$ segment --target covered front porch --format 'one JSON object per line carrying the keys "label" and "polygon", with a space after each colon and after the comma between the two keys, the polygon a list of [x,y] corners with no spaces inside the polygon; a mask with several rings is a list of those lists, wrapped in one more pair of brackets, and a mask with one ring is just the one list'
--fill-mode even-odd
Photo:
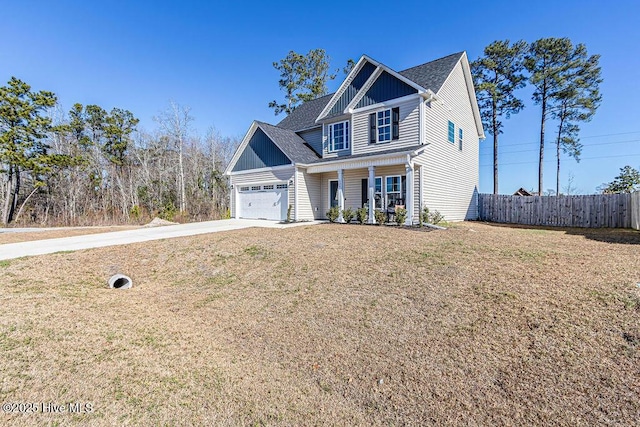
{"label": "covered front porch", "polygon": [[320,195],[321,217],[325,217],[328,210],[334,206],[338,207],[340,215],[336,221],[344,222],[342,215],[343,210],[350,208],[355,210],[364,206],[368,208],[368,216],[367,223],[375,225],[375,210],[382,210],[388,217],[394,215],[396,207],[401,207],[407,209],[406,225],[411,225],[418,222],[418,217],[422,203],[422,166],[409,155],[389,158],[352,161],[337,161],[307,168],[306,173],[316,177],[320,187]]}

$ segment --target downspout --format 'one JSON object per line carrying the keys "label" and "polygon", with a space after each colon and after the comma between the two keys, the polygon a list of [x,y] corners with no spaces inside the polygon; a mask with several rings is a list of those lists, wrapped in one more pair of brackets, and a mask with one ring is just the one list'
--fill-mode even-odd
{"label": "downspout", "polygon": [[298,221],[299,220],[298,209],[298,168],[296,165],[294,168],[294,221]]}

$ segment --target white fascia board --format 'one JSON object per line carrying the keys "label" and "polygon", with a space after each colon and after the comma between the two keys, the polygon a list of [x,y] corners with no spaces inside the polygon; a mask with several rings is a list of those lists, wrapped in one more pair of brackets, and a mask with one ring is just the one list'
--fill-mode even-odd
{"label": "white fascia board", "polygon": [[359,108],[351,111],[352,114],[365,112],[382,108],[389,108],[400,104],[409,100],[420,98],[420,94],[412,94],[401,97],[371,105]]}
{"label": "white fascia board", "polygon": [[[241,154],[244,150],[248,144],[255,131],[259,128],[264,132],[267,137],[288,159],[293,163],[293,162],[282,148],[269,135],[260,125],[258,121],[254,120],[249,130],[245,136],[242,141],[231,160],[224,173],[225,175],[229,175],[233,174],[232,170],[239,158]],[[255,171],[264,169],[268,170],[273,168],[262,168],[260,169],[252,169],[249,171]]]}
{"label": "white fascia board", "polygon": [[[473,111],[478,137],[482,139],[486,138],[482,125],[482,122],[473,83],[470,67],[466,52],[465,50],[458,62],[461,64],[465,78],[466,87]],[[451,71],[440,88],[440,91],[445,86],[455,70],[454,66]]]}
{"label": "white fascia board", "polygon": [[376,64],[385,71],[386,71],[393,76],[414,88],[420,93],[426,92],[427,89],[419,85],[415,82],[403,76],[394,70],[385,65],[381,63]]}
{"label": "white fascia board", "polygon": [[353,109],[354,107],[366,93],[377,79],[382,73],[382,67],[377,67],[374,71],[354,98],[347,106],[342,113],[349,114],[353,113]]}
{"label": "white fascia board", "polygon": [[365,62],[372,62],[366,55],[362,55],[362,56],[334,94],[330,100],[325,106],[315,121],[316,123],[326,116],[330,110],[344,92],[348,86],[348,84],[352,81],[363,66]]}
{"label": "white fascia board", "polygon": [[[367,106],[356,110],[353,107],[359,102],[381,74],[385,71],[418,91],[417,95],[423,96],[422,95],[428,92],[428,90],[405,77],[381,63],[377,63],[378,67],[367,81],[363,87],[345,109],[344,113],[352,113],[356,111],[366,111]],[[417,94],[412,94],[407,96],[386,102],[391,102],[413,96]],[[375,106],[379,106],[386,103],[379,103]]]}
{"label": "white fascia board", "polygon": [[234,154],[232,158],[224,172],[224,175],[231,175],[233,168],[237,162],[240,155],[246,147],[250,139],[258,126],[257,122],[254,120],[251,125]]}
{"label": "white fascia board", "polygon": [[283,170],[289,168],[294,168],[295,165],[293,164],[289,164],[277,166],[254,169],[232,172],[227,173],[227,175],[231,176],[246,175],[250,174],[270,171],[274,171]]}
{"label": "white fascia board", "polygon": [[465,78],[467,88],[472,106],[473,111],[479,138],[484,139],[486,138],[483,128],[481,116],[478,104],[474,85],[469,62],[465,51],[462,56],[461,61]]}

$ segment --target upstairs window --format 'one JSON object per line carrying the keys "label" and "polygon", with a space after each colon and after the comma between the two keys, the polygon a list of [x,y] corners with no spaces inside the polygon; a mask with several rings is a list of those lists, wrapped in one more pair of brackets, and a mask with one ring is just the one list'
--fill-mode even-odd
{"label": "upstairs window", "polygon": [[453,122],[449,121],[448,122],[448,141],[453,144],[455,143],[455,126]]}
{"label": "upstairs window", "polygon": [[370,126],[369,135],[370,143],[383,143],[399,139],[399,107],[395,107],[390,109],[380,111],[369,115],[369,120]]}
{"label": "upstairs window", "polygon": [[336,151],[349,149],[349,121],[344,122],[336,123],[329,125],[329,144],[328,151],[332,152]]}
{"label": "upstairs window", "polygon": [[459,136],[458,141],[459,149],[461,152],[463,145],[463,129],[461,128],[459,128]]}
{"label": "upstairs window", "polygon": [[377,113],[377,142],[385,142],[391,140],[391,110],[385,110]]}

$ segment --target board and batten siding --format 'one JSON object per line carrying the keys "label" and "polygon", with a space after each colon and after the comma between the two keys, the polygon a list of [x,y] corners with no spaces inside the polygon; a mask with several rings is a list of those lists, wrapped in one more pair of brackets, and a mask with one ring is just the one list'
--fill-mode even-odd
{"label": "board and batten siding", "polygon": [[233,167],[233,172],[290,164],[291,160],[282,152],[264,132],[261,128],[257,128]]}
{"label": "board and batten siding", "polygon": [[[352,116],[352,130],[353,155],[362,154],[415,146],[419,144],[419,107],[420,97],[406,99],[399,103],[389,103],[389,106],[381,107],[377,109],[359,112],[355,112]],[[369,114],[388,109],[393,107],[399,107],[400,120],[399,127],[399,139],[388,142],[371,144],[369,138]]]}
{"label": "board and batten siding", "polygon": [[[262,185],[267,184],[288,183],[294,176],[294,167],[288,167],[274,170],[257,171],[239,174],[232,174],[230,177],[230,184],[234,187],[231,192],[230,209],[231,217],[236,218],[235,206],[235,195],[238,190],[238,187],[247,185],[258,184]],[[290,184],[288,191],[289,202],[290,204],[294,201],[293,194],[293,186]]]}
{"label": "board and batten siding", "polygon": [[317,128],[305,131],[299,132],[298,135],[308,144],[309,144],[318,155],[322,155],[323,148],[322,135],[322,126],[317,127]]}
{"label": "board and batten siding", "polygon": [[376,66],[367,61],[361,66],[361,67],[357,74],[347,86],[327,115],[328,116],[341,115],[346,108],[376,69]]}
{"label": "board and batten siding", "polygon": [[[303,169],[299,169],[296,173],[296,179],[298,187],[298,200],[297,207],[299,211],[297,217],[298,220],[312,220],[326,217],[321,212],[321,191],[320,187],[321,177],[319,174],[309,174]],[[294,200],[292,195],[289,203],[294,205]],[[295,218],[295,206],[292,217]],[[293,190],[290,187],[290,192]]]}
{"label": "board and batten siding", "polygon": [[[477,219],[477,191],[479,183],[479,139],[469,96],[461,63],[459,62],[437,94],[443,102],[433,101],[425,106],[425,131],[427,146],[424,153],[417,157],[417,161],[423,165],[424,192],[423,202],[431,211],[438,210],[448,221],[458,221],[468,219]],[[448,142],[448,120],[455,124],[455,143]],[[458,144],[459,129],[463,129],[463,148],[459,151]]]}

